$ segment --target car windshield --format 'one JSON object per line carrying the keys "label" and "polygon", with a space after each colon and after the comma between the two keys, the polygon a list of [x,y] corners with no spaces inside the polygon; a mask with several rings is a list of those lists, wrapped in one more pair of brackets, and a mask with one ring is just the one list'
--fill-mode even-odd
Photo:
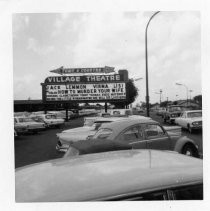
{"label": "car windshield", "polygon": [[19,122],[33,122],[35,121],[30,118],[19,118]]}
{"label": "car windshield", "polygon": [[56,116],[54,115],[46,115],[46,119],[56,119]]}
{"label": "car windshield", "polygon": [[180,107],[169,107],[169,112],[180,111],[182,111],[182,108]]}
{"label": "car windshield", "polygon": [[93,122],[95,123],[91,126],[93,130],[98,130],[101,125],[104,124],[112,122],[110,121],[95,121],[97,122]]}
{"label": "car windshield", "polygon": [[187,117],[190,118],[198,117],[202,117],[202,112],[189,112],[188,114],[187,112]]}
{"label": "car windshield", "polygon": [[109,137],[112,133],[113,131],[111,129],[101,128],[103,129],[99,129],[93,137],[93,139],[105,139],[109,138]]}

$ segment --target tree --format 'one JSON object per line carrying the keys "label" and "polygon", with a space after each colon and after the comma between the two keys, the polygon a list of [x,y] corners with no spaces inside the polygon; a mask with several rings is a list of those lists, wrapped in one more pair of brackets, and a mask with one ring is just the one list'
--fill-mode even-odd
{"label": "tree", "polygon": [[110,104],[114,105],[116,109],[117,108],[123,108],[134,102],[136,98],[138,95],[138,89],[134,84],[134,83],[133,79],[129,79],[126,85],[127,86],[127,90],[128,94],[127,92],[128,97],[126,98],[128,98],[127,101],[123,102],[111,102]]}
{"label": "tree", "polygon": [[202,95],[198,95],[194,97],[193,100],[197,103],[198,103],[201,108],[202,106]]}

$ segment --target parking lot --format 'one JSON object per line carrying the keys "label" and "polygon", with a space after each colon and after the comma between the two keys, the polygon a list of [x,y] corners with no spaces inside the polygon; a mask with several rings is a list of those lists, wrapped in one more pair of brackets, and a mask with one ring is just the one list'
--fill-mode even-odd
{"label": "parking lot", "polygon": [[[29,134],[20,136],[16,138],[15,139],[15,168],[39,162],[45,161],[62,157],[64,153],[56,151],[55,147],[57,143],[57,139],[56,134],[60,132],[65,129],[68,129],[82,126],[83,124],[83,117],[82,117],[75,119],[71,120],[68,122],[66,122],[64,127],[59,129],[55,128],[50,129],[40,132],[37,134]],[[192,134],[185,130],[182,130],[182,134],[183,136],[187,136],[190,138],[194,140],[199,147],[199,153],[201,154],[203,153],[202,132],[196,132]],[[150,116],[155,120],[159,122],[163,125],[168,125],[170,124],[165,124],[163,123],[163,119],[155,114],[156,113],[151,113]]]}

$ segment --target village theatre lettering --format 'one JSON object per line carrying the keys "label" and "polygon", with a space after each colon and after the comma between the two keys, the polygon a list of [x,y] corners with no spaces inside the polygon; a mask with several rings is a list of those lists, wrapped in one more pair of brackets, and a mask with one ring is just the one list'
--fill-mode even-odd
{"label": "village theatre lettering", "polygon": [[59,76],[49,77],[45,79],[45,83],[49,84],[52,83],[78,83],[85,82],[83,83],[90,82],[88,83],[95,82],[118,82],[123,81],[123,75],[117,74],[113,75],[97,75],[79,76]]}
{"label": "village theatre lettering", "polygon": [[125,100],[126,98],[126,87],[125,83],[106,83],[102,84],[65,84],[67,85],[61,84],[62,85],[55,84],[50,85],[50,84],[46,85],[46,101],[73,101],[78,100],[82,101],[89,100],[113,100],[111,99]]}
{"label": "village theatre lettering", "polygon": [[79,74],[73,75],[74,74],[69,75],[51,76],[47,77],[44,81],[44,83],[41,83],[42,87],[42,98],[44,103],[64,103],[75,102],[79,103],[86,102],[123,102],[127,101],[128,95],[127,87],[126,85],[128,81],[128,70],[120,70],[115,74],[108,74],[98,75],[100,74],[92,75],[77,75]]}

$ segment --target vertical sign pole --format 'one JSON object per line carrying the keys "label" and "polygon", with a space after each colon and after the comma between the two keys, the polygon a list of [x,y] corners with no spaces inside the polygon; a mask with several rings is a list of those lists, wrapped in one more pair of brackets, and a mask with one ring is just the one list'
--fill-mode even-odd
{"label": "vertical sign pole", "polygon": [[66,109],[66,120],[68,123],[68,104],[65,105]]}
{"label": "vertical sign pole", "polygon": [[107,113],[107,102],[105,102],[105,113]]}

